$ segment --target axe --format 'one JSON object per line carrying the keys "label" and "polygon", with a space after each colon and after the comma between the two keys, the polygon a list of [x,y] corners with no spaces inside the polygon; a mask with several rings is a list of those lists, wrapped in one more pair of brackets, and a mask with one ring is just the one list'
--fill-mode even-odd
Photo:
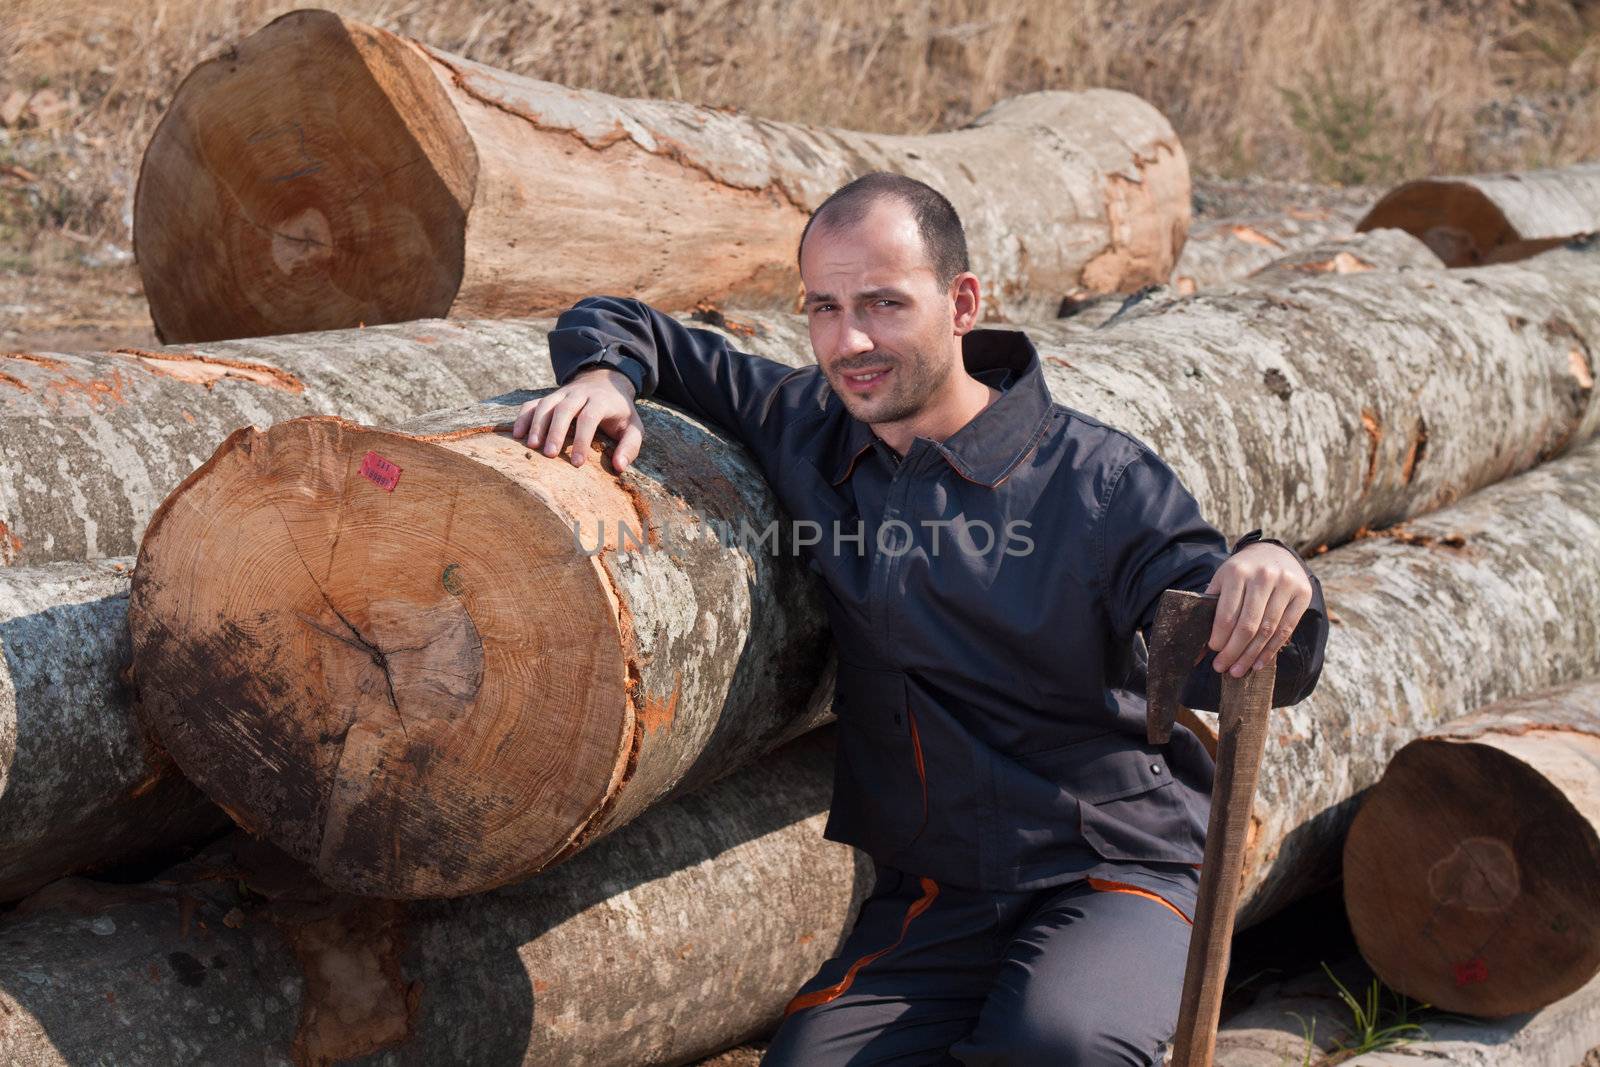
{"label": "axe", "polygon": [[[1172,1057],[1173,1067],[1211,1067],[1241,881],[1244,851],[1264,747],[1276,673],[1276,658],[1239,678],[1222,674],[1215,777],[1198,894]],[[1169,588],[1163,592],[1152,631],[1147,668],[1148,743],[1166,744],[1179,713],[1179,699],[1183,684],[1207,650],[1219,597]]]}

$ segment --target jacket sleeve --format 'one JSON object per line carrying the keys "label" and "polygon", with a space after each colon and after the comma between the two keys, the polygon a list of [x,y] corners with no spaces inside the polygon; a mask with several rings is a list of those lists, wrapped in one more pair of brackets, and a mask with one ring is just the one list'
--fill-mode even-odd
{"label": "jacket sleeve", "polygon": [[[1300,702],[1312,693],[1321,672],[1329,626],[1320,582],[1297,551],[1280,541],[1262,538],[1260,529],[1243,535],[1231,547],[1217,529],[1202,518],[1198,504],[1169,466],[1150,450],[1144,448],[1115,476],[1097,530],[1108,615],[1119,648],[1130,645],[1136,631],[1148,640],[1162,592],[1168,587],[1203,592],[1218,568],[1229,556],[1255,541],[1268,540],[1289,549],[1311,580],[1312,598],[1291,637],[1279,652],[1272,706],[1281,707]],[[1215,652],[1208,649],[1187,680],[1180,699],[1190,708],[1215,711],[1220,704],[1221,677],[1213,668]]]}
{"label": "jacket sleeve", "polygon": [[797,368],[733,349],[724,337],[711,331],[690,327],[636,299],[601,296],[585,298],[560,315],[549,339],[550,357],[557,384],[564,385],[581,371],[596,366],[609,366],[622,372],[635,382],[637,398],[654,397],[712,425],[746,446],[761,460],[771,457],[784,423],[802,413],[804,388],[780,390],[782,384],[802,379],[815,368]]}

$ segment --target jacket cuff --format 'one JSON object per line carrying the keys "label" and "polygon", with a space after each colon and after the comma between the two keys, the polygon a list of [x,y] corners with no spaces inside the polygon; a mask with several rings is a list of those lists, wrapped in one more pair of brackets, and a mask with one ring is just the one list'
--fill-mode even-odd
{"label": "jacket cuff", "polygon": [[1257,542],[1275,544],[1288,550],[1300,564],[1308,578],[1313,577],[1309,566],[1297,550],[1292,546],[1276,538],[1267,538],[1262,536],[1262,530],[1258,528],[1243,535],[1235,541],[1230,550],[1230,554],[1236,553],[1242,548]]}
{"label": "jacket cuff", "polygon": [[646,369],[642,362],[617,350],[613,347],[608,345],[587,358],[571,371],[565,382],[557,383],[563,385],[570,381],[583,371],[596,367],[604,367],[618,371],[628,378],[633,385],[636,399],[644,397],[644,382]]}

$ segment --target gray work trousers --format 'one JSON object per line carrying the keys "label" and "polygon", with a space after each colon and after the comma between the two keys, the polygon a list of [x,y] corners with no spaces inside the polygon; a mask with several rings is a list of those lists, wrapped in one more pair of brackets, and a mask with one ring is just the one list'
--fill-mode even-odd
{"label": "gray work trousers", "polygon": [[874,885],[845,944],[795,996],[762,1064],[766,1067],[863,1067],[867,1065],[964,1065],[968,1067],[1103,1067],[1156,1064],[1175,1030],[1198,877],[1193,870],[1170,872],[1172,890],[1156,893],[1119,881],[1094,878],[1029,892],[964,891],[879,864]]}

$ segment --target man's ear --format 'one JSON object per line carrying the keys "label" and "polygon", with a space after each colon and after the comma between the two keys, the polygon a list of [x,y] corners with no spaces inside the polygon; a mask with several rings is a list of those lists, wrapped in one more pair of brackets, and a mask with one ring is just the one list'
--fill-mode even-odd
{"label": "man's ear", "polygon": [[950,294],[954,315],[953,322],[955,335],[961,336],[973,329],[978,323],[981,310],[981,289],[977,276],[971,272],[964,272],[951,281]]}

